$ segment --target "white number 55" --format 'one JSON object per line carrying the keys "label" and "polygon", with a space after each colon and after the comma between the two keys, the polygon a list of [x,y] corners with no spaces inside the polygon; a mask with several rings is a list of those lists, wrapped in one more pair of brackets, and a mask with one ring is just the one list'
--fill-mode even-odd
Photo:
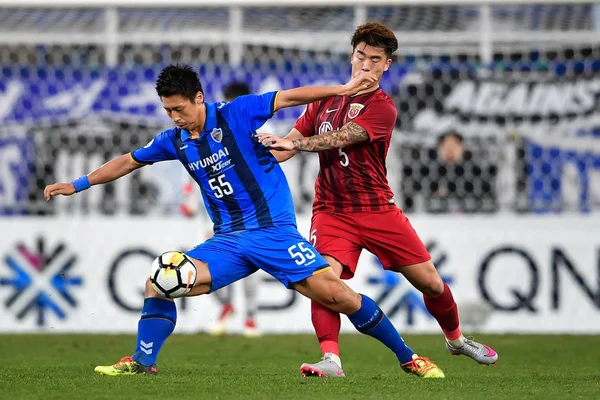
{"label": "white number 55", "polygon": [[230,183],[225,180],[225,175],[221,173],[218,177],[210,179],[208,182],[210,187],[215,194],[215,198],[222,198],[226,195],[229,195],[233,193],[233,189]]}
{"label": "white number 55", "polygon": [[[305,264],[307,260],[311,260],[315,259],[316,255],[304,242],[301,242],[296,245],[293,245],[288,248],[288,251],[290,255],[294,260],[297,265],[301,265]],[[300,251],[295,251],[298,249]]]}

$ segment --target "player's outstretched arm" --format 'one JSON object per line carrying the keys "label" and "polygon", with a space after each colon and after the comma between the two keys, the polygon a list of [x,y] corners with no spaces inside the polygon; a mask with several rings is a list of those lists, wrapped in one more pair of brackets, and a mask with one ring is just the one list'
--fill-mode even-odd
{"label": "player's outstretched arm", "polygon": [[[282,150],[276,150],[272,148],[270,150],[273,155],[279,163],[283,163],[291,158],[296,154],[297,150],[290,150],[286,151]],[[293,141],[293,140],[303,138],[303,135],[294,127],[287,136],[286,134],[285,139]],[[259,140],[260,142],[260,137]]]}
{"label": "player's outstretched arm", "polygon": [[344,85],[304,87],[278,91],[275,103],[275,110],[311,103],[316,101],[335,96],[352,96],[364,91],[372,89],[377,83],[377,76],[369,72],[359,74]]}
{"label": "player's outstretched arm", "polygon": [[292,139],[278,137],[273,135],[259,134],[257,135],[259,142],[273,150],[284,151],[299,151],[316,152],[334,149],[340,149],[344,147],[369,140],[369,134],[363,127],[353,122],[349,122],[340,129],[320,134],[316,136],[304,137],[301,135]]}
{"label": "player's outstretched arm", "polygon": [[73,194],[89,188],[89,186],[107,183],[117,179],[145,165],[138,163],[132,159],[131,154],[125,154],[110,161],[90,173],[79,178],[69,183],[56,183],[46,186],[44,190],[44,196],[47,202],[53,197],[59,195],[69,196]]}

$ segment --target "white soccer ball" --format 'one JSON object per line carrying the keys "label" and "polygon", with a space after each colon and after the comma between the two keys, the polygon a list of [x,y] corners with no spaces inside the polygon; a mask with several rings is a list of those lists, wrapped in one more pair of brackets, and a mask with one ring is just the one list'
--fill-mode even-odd
{"label": "white soccer ball", "polygon": [[186,254],[176,251],[171,251],[162,254],[154,260],[151,269],[150,276],[150,280],[154,289],[162,296],[168,298],[177,298],[182,297],[191,291],[196,281],[197,271],[193,262]]}

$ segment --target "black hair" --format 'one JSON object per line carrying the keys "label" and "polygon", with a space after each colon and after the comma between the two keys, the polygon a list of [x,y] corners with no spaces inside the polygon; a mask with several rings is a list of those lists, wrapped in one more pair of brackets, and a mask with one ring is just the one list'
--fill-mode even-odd
{"label": "black hair", "polygon": [[457,132],[453,130],[451,130],[444,133],[438,137],[438,145],[442,145],[441,144],[445,139],[453,137],[457,139],[460,143],[464,143],[464,139],[462,135]]}
{"label": "black hair", "polygon": [[165,67],[160,73],[156,83],[156,91],[160,97],[169,97],[175,95],[181,95],[189,98],[192,103],[194,102],[198,92],[204,93],[198,74],[188,65],[175,64]]}
{"label": "black hair", "polygon": [[233,82],[229,84],[224,88],[224,96],[226,101],[230,101],[240,96],[247,95],[251,93],[249,86],[243,82]]}

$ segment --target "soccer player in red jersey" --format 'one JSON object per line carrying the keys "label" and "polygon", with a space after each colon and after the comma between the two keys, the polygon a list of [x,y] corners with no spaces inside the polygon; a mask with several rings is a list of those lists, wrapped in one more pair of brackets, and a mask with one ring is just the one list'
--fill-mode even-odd
{"label": "soccer player in red jersey", "polygon": [[[354,96],[338,96],[309,104],[291,132],[284,138],[268,135],[258,135],[261,142],[272,149],[279,162],[286,161],[298,151],[319,152],[320,170],[316,181],[311,230],[311,237],[316,248],[342,278],[349,279],[354,275],[361,250],[366,249],[378,257],[385,269],[401,273],[415,287],[423,293],[425,305],[430,313],[438,322],[446,338],[446,346],[451,354],[468,356],[481,364],[494,364],[499,356],[491,347],[463,337],[460,329],[457,306],[450,289],[442,280],[435,267],[428,252],[407,218],[394,203],[393,194],[387,182],[385,161],[397,115],[397,110],[392,100],[379,86],[379,80],[377,85]],[[358,27],[351,39],[352,48],[351,61],[353,77],[366,72],[375,73],[379,79],[390,66],[392,53],[398,49],[398,42],[393,32],[385,25],[369,22]],[[338,339],[340,327],[340,315],[312,301],[312,320],[324,358],[318,363],[301,365],[303,375],[330,376],[343,376],[337,371],[342,371]]]}

